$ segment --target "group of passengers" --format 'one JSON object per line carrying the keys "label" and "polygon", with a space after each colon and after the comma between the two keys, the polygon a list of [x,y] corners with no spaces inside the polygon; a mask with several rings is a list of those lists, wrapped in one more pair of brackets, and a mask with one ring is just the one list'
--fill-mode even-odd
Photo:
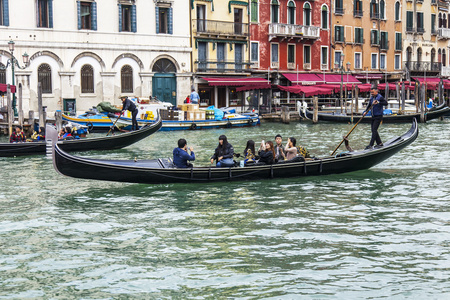
{"label": "group of passengers", "polygon": [[[25,134],[22,130],[22,126],[17,125],[14,132],[10,135],[10,143],[34,142],[39,141],[45,141],[45,127],[39,127],[38,131],[34,131],[32,135],[27,139]],[[72,132],[74,130],[69,126],[67,126],[62,128],[58,134],[58,140],[64,140],[79,139],[79,136]]]}
{"label": "group of passengers", "polygon": [[[299,156],[306,158],[310,157],[309,152],[303,146],[296,146],[296,139],[293,137],[288,138],[286,145],[283,147],[282,138],[278,133],[275,138],[276,145],[271,141],[264,142],[264,139],[261,143],[257,153],[255,150],[255,142],[252,140],[248,140],[243,154],[244,158],[244,165],[246,166],[254,164],[271,164],[283,161],[291,160]],[[240,154],[235,154],[233,146],[228,141],[226,135],[221,135],[219,138],[219,143],[210,159],[212,164],[216,161],[216,167],[232,167],[236,165],[233,156],[240,157]],[[178,147],[173,150],[173,162],[176,167],[181,168],[190,168],[194,166],[187,161],[195,161],[195,154],[192,146],[189,148],[190,154],[188,152],[187,140],[181,138],[178,142]]]}

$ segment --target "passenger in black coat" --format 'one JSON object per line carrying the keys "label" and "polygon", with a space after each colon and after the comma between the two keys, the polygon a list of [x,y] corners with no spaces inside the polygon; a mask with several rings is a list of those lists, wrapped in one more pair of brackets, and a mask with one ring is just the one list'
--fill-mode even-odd
{"label": "passenger in black coat", "polygon": [[260,159],[257,163],[273,164],[273,163],[275,159],[275,153],[274,149],[273,142],[269,141],[265,143],[262,142],[258,153],[260,157]]}
{"label": "passenger in black coat", "polygon": [[228,143],[227,138],[224,134],[219,137],[219,143],[216,149],[214,154],[211,158],[211,165],[216,159],[217,161],[216,166],[219,167],[232,167],[234,164],[233,157],[234,153],[234,149],[232,145]]}

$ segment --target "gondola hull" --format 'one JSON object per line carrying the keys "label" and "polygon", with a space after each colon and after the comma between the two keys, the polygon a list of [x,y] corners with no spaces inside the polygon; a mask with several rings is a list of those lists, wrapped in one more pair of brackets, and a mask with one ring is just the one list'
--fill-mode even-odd
{"label": "gondola hull", "polygon": [[[361,115],[356,115],[356,114],[352,117],[351,115],[347,115],[327,113],[318,112],[318,120],[323,121],[343,123],[356,123],[361,119]],[[410,123],[414,119],[420,119],[420,113],[412,113],[410,114],[406,114],[400,115],[396,114],[384,115],[383,118],[383,123]],[[450,108],[444,105],[438,107],[425,113],[425,117],[426,121],[438,118],[450,113]],[[313,118],[313,111],[306,110],[304,111],[300,111],[300,116],[304,118],[311,119]],[[372,118],[368,116],[363,118],[361,122],[364,123],[370,123]]]}
{"label": "gondola hull", "polygon": [[208,167],[199,167],[188,169],[174,168],[169,159],[159,159],[143,161],[115,160],[104,160],[90,159],[73,156],[62,151],[58,145],[54,148],[53,155],[54,167],[60,173],[67,176],[78,178],[112,181],[153,184],[176,183],[200,183],[226,181],[254,180],[276,178],[285,178],[343,173],[367,169],[385,160],[395,154],[414,141],[418,135],[417,121],[414,120],[411,129],[403,135],[387,141],[382,148],[353,152],[337,157],[326,157],[314,160],[283,162],[271,165],[258,165],[243,167],[222,168]]}
{"label": "gondola hull", "polygon": [[[111,150],[123,148],[137,142],[149,136],[159,130],[163,124],[159,117],[156,122],[139,130],[121,134],[92,138],[57,141],[59,148],[65,151],[79,151],[102,150]],[[40,142],[12,143],[0,143],[0,157],[8,157],[32,155],[45,154],[46,152],[46,141]]]}

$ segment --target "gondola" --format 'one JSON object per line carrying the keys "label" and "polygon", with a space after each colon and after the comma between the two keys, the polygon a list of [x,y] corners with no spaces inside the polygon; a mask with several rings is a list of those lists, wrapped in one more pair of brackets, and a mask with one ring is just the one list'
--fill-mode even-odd
{"label": "gondola", "polygon": [[264,179],[323,175],[355,171],[367,169],[385,160],[398,152],[414,141],[418,135],[417,121],[413,120],[410,130],[402,135],[388,140],[381,148],[344,153],[334,156],[329,156],[318,159],[304,160],[302,156],[289,161],[285,161],[270,165],[257,165],[241,167],[221,168],[209,167],[175,168],[170,159],[136,160],[108,160],[92,159],[74,156],[66,153],[56,144],[53,150],[53,163],[55,168],[60,174],[77,178],[136,183],[154,184],[177,183],[205,183],[210,182],[255,180]]}
{"label": "gondola", "polygon": [[[359,121],[361,117],[361,114],[356,114],[352,116],[347,114],[328,113],[318,112],[318,121],[325,121],[343,123],[355,123]],[[420,113],[409,113],[407,114],[391,114],[383,116],[383,123],[407,123],[412,122],[413,119],[420,119]],[[444,105],[446,104],[442,104],[434,108],[425,113],[425,117],[426,121],[427,121],[441,117],[450,112],[450,108]],[[299,110],[300,117],[308,119],[313,119],[313,111],[307,110]],[[372,118],[367,117],[362,119],[361,123],[370,123]]]}
{"label": "gondola", "polygon": [[[159,130],[162,125],[162,120],[158,117],[156,122],[143,127],[140,130],[114,135],[83,139],[65,140],[57,142],[58,146],[65,151],[78,151],[101,150],[111,150],[123,148],[139,141],[149,136]],[[40,142],[12,143],[0,143],[0,157],[7,157],[33,155],[42,154],[46,154],[46,141]]]}

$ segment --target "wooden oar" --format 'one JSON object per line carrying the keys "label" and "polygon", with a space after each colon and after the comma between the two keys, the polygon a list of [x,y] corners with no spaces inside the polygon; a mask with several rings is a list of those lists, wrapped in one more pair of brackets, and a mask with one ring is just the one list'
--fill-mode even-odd
{"label": "wooden oar", "polygon": [[333,156],[338,149],[342,144],[348,137],[356,127],[366,115],[372,108],[373,104],[362,116],[359,120],[352,128],[342,140],[332,153],[331,156]]}
{"label": "wooden oar", "polygon": [[108,136],[112,129],[113,130],[114,130],[116,123],[120,118],[120,115],[119,115],[113,124],[110,128],[110,129],[107,134],[106,136]]}

